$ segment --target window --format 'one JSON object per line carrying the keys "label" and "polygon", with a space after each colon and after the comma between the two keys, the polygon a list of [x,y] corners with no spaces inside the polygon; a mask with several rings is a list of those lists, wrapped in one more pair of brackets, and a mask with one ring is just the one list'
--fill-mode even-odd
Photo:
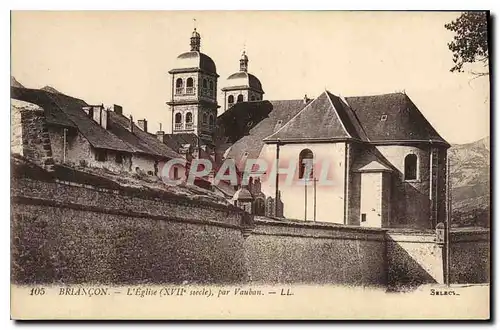
{"label": "window", "polygon": [[255,101],[255,97],[253,94],[251,97],[251,101]]}
{"label": "window", "polygon": [[205,87],[205,90],[208,86],[207,79],[203,79],[202,85],[204,89]]}
{"label": "window", "polygon": [[307,171],[308,173],[309,171],[309,178],[313,178],[313,157],[314,159],[313,152],[309,149],[305,149],[300,152],[299,157],[299,179],[303,179]]}
{"label": "window", "polygon": [[237,102],[240,103],[238,102],[243,102],[243,95],[241,94],[239,94],[237,98]]}
{"label": "window", "polygon": [[186,94],[194,94],[194,82],[193,78],[188,78],[186,82]]}
{"label": "window", "polygon": [[208,117],[207,113],[203,113],[202,118],[202,122],[203,124],[207,124],[208,122]]}
{"label": "window", "polygon": [[180,113],[176,113],[175,116],[175,123],[174,128],[177,129],[182,129],[182,114]]}
{"label": "window", "polygon": [[361,216],[361,222],[366,222],[366,213],[362,213]]}
{"label": "window", "polygon": [[173,167],[173,179],[175,180],[179,179],[178,168],[179,167]]}
{"label": "window", "polygon": [[387,116],[388,115],[384,114],[382,115],[380,120],[382,121],[386,121],[387,120]]}
{"label": "window", "polygon": [[214,116],[211,114],[209,117],[209,126],[212,127],[214,126]]}
{"label": "window", "polygon": [[123,155],[119,153],[118,152],[115,156],[115,162],[119,164],[122,164],[123,162]]}
{"label": "window", "polygon": [[404,180],[416,180],[417,178],[417,156],[414,154],[410,154],[405,157],[404,166]]}
{"label": "window", "polygon": [[215,95],[215,92],[214,85],[213,81],[210,81],[209,83],[211,95]]}
{"label": "window", "polygon": [[186,115],[186,119],[185,117],[186,126],[185,124],[186,129],[192,129],[193,127],[193,116],[191,112],[187,112]]}
{"label": "window", "polygon": [[176,81],[176,94],[182,94],[183,92],[183,80],[180,78],[179,77]]}
{"label": "window", "polygon": [[228,98],[228,104],[231,106],[234,102],[234,96],[232,95],[231,94]]}
{"label": "window", "polygon": [[95,154],[95,158],[96,160],[101,162],[106,161],[107,156],[106,154],[106,150],[104,150],[98,149],[100,150],[96,150]]}

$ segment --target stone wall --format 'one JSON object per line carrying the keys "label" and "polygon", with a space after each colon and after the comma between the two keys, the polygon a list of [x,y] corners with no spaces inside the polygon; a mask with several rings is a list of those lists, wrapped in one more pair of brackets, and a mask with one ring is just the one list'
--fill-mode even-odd
{"label": "stone wall", "polygon": [[428,283],[444,283],[443,262],[443,247],[435,242],[435,234],[431,231],[427,232],[395,231],[389,231],[387,235],[388,282],[390,286],[398,288],[405,287],[409,288]]}
{"label": "stone wall", "polygon": [[49,135],[44,112],[42,108],[34,104],[22,101],[11,99],[11,125],[12,129],[11,136],[11,152],[16,153],[30,159],[34,162],[48,170],[52,170],[54,163]]}
{"label": "stone wall", "polygon": [[450,279],[451,283],[490,283],[490,231],[486,229],[475,229],[473,230],[466,230],[452,231],[450,234],[451,245],[450,250]]}
{"label": "stone wall", "polygon": [[293,221],[280,221],[256,220],[254,229],[245,242],[245,250],[250,280],[257,283],[309,283],[367,285],[381,285],[386,284],[385,230],[341,226],[325,223],[320,223]]}
{"label": "stone wall", "polygon": [[242,257],[243,241],[240,224],[242,212],[236,208],[219,206],[183,198],[164,200],[150,196],[141,196],[139,190],[133,190],[129,193],[63,184],[23,179],[13,182],[11,218],[12,266],[12,281],[16,283],[110,283],[119,284],[136,283],[230,283],[246,281],[246,271]]}
{"label": "stone wall", "polygon": [[[411,287],[427,283],[443,283],[444,275],[443,250],[441,245],[436,243],[434,232],[375,229],[315,222],[276,220],[262,217],[254,218],[237,208],[177,195],[163,196],[151,191],[134,188],[116,190],[67,181],[55,182],[48,177],[44,181],[17,176],[12,179],[11,233],[12,279],[13,283],[108,283],[119,284],[164,283],[205,283],[209,284],[258,283],[387,285],[392,288]],[[451,283],[483,283],[489,281],[489,231],[463,231],[451,233]]]}

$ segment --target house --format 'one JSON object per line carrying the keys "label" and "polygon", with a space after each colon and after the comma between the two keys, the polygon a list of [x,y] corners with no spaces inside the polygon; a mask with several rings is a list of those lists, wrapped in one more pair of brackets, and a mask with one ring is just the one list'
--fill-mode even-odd
{"label": "house", "polygon": [[[82,100],[61,93],[50,87],[39,89],[31,89],[20,87],[11,87],[11,98],[39,106],[44,110],[48,132],[51,143],[53,158],[56,163],[103,168],[116,172],[124,171],[146,175],[165,175],[162,171],[162,165],[170,159],[179,158],[180,155],[164,144],[153,134],[147,133],[147,120],[139,120],[139,126],[134,123],[131,117],[127,118],[123,115],[121,106],[114,105],[112,110],[100,105],[90,105]],[[175,175],[182,176],[185,169],[178,165],[172,169]]]}

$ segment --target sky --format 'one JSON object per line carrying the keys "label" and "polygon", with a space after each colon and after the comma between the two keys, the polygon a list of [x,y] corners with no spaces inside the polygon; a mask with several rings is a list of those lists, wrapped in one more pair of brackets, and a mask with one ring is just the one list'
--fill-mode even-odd
{"label": "sky", "polygon": [[160,122],[166,132],[170,129],[171,112],[165,102],[171,99],[171,78],[167,71],[176,67],[176,56],[189,50],[190,36],[195,24],[201,35],[201,50],[215,61],[219,78],[219,104],[223,106],[220,89],[227,86],[226,77],[238,71],[241,52],[245,49],[249,57],[249,72],[261,79],[266,100],[302,99],[306,93],[310,97],[319,96],[325,89],[343,97],[391,93],[404,91],[441,135],[450,143],[468,143],[489,135],[490,105],[488,77],[474,79],[470,73],[451,73],[452,55],[447,46],[454,35],[443,26],[460,15],[453,12],[345,12],[323,11],[218,11],[202,12],[142,11],[44,12],[14,11],[11,15],[11,73],[24,87],[37,88],[49,85],[66,94],[80,98],[91,104],[121,104],[125,115],[132,114],[135,120],[146,118],[150,132],[158,131]]}

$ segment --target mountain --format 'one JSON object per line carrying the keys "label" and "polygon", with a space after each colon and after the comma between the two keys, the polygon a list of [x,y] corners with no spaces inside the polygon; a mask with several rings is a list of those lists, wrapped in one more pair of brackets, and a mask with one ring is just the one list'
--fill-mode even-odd
{"label": "mountain", "polygon": [[25,88],[22,84],[18,82],[14,76],[11,76],[11,84],[10,82],[11,87]]}
{"label": "mountain", "polygon": [[450,159],[450,175],[452,198],[452,225],[457,226],[489,226],[490,220],[490,139],[489,136],[471,143],[452,145],[448,152]]}

